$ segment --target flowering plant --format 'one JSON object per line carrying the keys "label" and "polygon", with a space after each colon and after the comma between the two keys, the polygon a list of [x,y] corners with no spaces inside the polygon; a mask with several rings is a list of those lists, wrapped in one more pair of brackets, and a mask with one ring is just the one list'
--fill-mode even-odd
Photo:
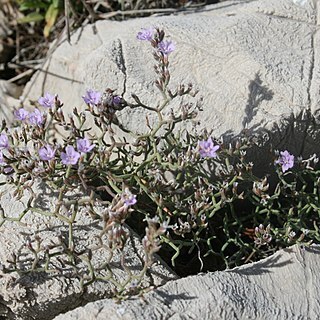
{"label": "flowering plant", "polygon": [[[17,219],[6,212],[2,214],[0,225],[4,225],[7,221],[21,221],[29,211],[45,216],[52,216],[68,226],[67,245],[57,244],[39,248],[36,253],[29,241],[27,246],[36,257],[23,267],[32,270],[47,270],[71,265],[84,287],[98,280],[111,281],[119,294],[127,293],[133,278],[138,285],[142,280],[142,276],[153,263],[155,253],[159,253],[180,275],[195,273],[201,270],[215,270],[231,267],[262,258],[282,247],[297,242],[319,241],[319,186],[320,172],[316,169],[317,159],[315,155],[306,160],[296,159],[287,150],[269,153],[270,164],[277,177],[270,188],[268,171],[257,176],[253,173],[254,164],[247,157],[247,150],[256,147],[256,138],[244,132],[231,142],[213,138],[206,129],[199,133],[194,129],[177,129],[176,124],[194,120],[201,108],[201,99],[195,101],[196,91],[191,84],[183,84],[171,89],[170,82],[169,57],[173,56],[176,46],[172,41],[165,40],[165,31],[151,28],[142,30],[137,36],[138,40],[149,42],[153,49],[157,78],[154,83],[161,93],[162,102],[147,106],[133,93],[130,102],[109,88],[103,93],[89,89],[83,97],[87,107],[84,113],[75,108],[68,120],[63,113],[63,102],[55,95],[47,94],[37,101],[46,111],[36,109],[30,113],[22,108],[15,112],[18,125],[11,135],[3,126],[0,138],[0,171],[16,189],[16,197],[20,197],[38,180],[54,189],[58,194],[54,212],[48,212],[38,209],[31,196],[28,206]],[[128,273],[128,280],[120,284],[112,273],[111,260],[115,251],[122,253],[130,234],[126,224],[141,235],[144,252],[144,265],[139,276],[134,276],[125,264],[120,264]],[[80,206],[103,225],[99,237],[99,247],[82,252],[73,234]],[[147,122],[147,133],[132,132],[121,124],[117,116],[119,111],[140,107],[157,116],[153,127]],[[95,265],[92,261],[95,252],[102,248],[111,252],[109,261]],[[2,267],[5,273],[18,270],[19,255],[16,260]],[[88,133],[86,126],[89,117],[94,119],[96,134]],[[131,134],[132,142],[115,135],[115,126],[120,131]],[[82,197],[67,198],[66,194],[80,187],[83,193]],[[62,128],[69,133],[59,144],[58,136]],[[79,264],[85,260],[87,264],[86,275],[80,272]],[[102,205],[105,211],[102,215],[94,210],[97,204]],[[180,108],[169,108],[174,100],[180,101]],[[191,102],[185,102],[189,96]]]}

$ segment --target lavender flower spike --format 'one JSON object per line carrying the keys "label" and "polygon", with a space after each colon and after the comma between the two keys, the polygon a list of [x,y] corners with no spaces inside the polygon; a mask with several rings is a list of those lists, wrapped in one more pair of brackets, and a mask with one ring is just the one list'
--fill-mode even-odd
{"label": "lavender flower spike", "polygon": [[40,148],[38,152],[39,154],[40,159],[44,161],[49,161],[53,159],[55,155],[55,150],[51,148],[51,146],[50,145],[46,145],[45,147]]}
{"label": "lavender flower spike", "polygon": [[91,106],[99,104],[101,100],[102,94],[100,92],[90,89],[86,91],[86,95],[82,96],[82,97],[84,101],[87,105],[91,105]]}
{"label": "lavender flower spike", "polygon": [[91,151],[94,147],[87,138],[83,138],[85,139],[78,139],[77,142],[77,150],[82,153],[86,153]]}
{"label": "lavender flower spike", "polygon": [[281,155],[279,159],[275,161],[276,164],[280,164],[282,168],[282,172],[284,173],[285,172],[294,166],[294,156],[290,154],[286,149],[285,151],[281,152],[280,151],[280,156]]}
{"label": "lavender flower spike", "polygon": [[80,157],[80,153],[76,152],[73,146],[68,145],[65,149],[66,152],[62,152],[61,155],[61,159],[63,164],[68,165],[73,165],[77,163]]}
{"label": "lavender flower spike", "polygon": [[22,121],[26,120],[29,114],[30,113],[23,108],[19,108],[21,109],[16,110],[14,114],[15,114],[16,119]]}
{"label": "lavender flower spike", "polygon": [[123,192],[121,195],[121,197],[124,202],[125,206],[128,207],[133,205],[137,202],[136,197],[136,195],[134,195],[130,192],[128,188],[125,188],[124,194]]}
{"label": "lavender flower spike", "polygon": [[138,32],[137,37],[138,40],[147,41],[151,41],[153,39],[153,35],[155,30],[152,26],[151,28],[147,29],[146,28],[142,28],[140,32]]}
{"label": "lavender flower spike", "polygon": [[158,45],[158,49],[162,54],[167,56],[168,55],[175,50],[175,44],[171,41],[161,41]]}
{"label": "lavender flower spike", "polygon": [[51,108],[55,105],[55,95],[51,95],[50,93],[45,93],[45,95],[44,96],[39,98],[38,101],[39,104],[44,107]]}
{"label": "lavender flower spike", "polygon": [[208,157],[213,158],[217,157],[216,151],[221,147],[218,145],[214,145],[212,139],[210,138],[207,140],[199,141],[198,144],[199,152],[201,157],[203,158]]}
{"label": "lavender flower spike", "polygon": [[34,112],[30,113],[28,117],[29,122],[33,125],[37,125],[39,126],[43,123],[44,119],[43,114],[39,109],[35,109]]}
{"label": "lavender flower spike", "polygon": [[3,132],[0,136],[0,149],[5,149],[9,147],[9,144],[7,135],[4,133]]}

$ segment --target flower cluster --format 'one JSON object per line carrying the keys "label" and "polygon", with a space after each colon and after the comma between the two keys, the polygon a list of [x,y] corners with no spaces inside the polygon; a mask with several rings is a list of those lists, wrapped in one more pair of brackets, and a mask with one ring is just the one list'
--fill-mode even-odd
{"label": "flower cluster", "polygon": [[47,144],[47,145],[39,149],[39,155],[40,159],[44,161],[48,161],[52,160],[55,156],[55,154],[56,150],[51,147],[51,146]]}
{"label": "flower cluster", "polygon": [[217,155],[216,151],[220,149],[219,145],[214,145],[214,144],[211,138],[208,138],[210,139],[199,141],[198,143],[199,153],[202,158],[206,158],[207,157],[212,158],[216,158],[217,156]]}
{"label": "flower cluster", "polygon": [[[94,147],[94,144],[91,144],[89,140],[86,138],[82,138],[84,139],[78,139],[76,143],[77,145],[77,152],[72,145],[67,145],[65,148],[65,152],[61,152],[61,162],[65,165],[73,165],[77,164],[78,161],[82,154],[90,152]],[[38,150],[40,159],[44,161],[50,161],[54,159],[55,157],[56,150],[52,148],[52,147],[48,144]]]}
{"label": "flower cluster", "polygon": [[278,160],[275,161],[276,164],[280,164],[281,166],[282,172],[285,172],[294,166],[294,156],[290,154],[287,150],[280,152],[280,156],[281,155]]}
{"label": "flower cluster", "polygon": [[272,239],[272,236],[270,232],[270,225],[268,225],[265,229],[264,227],[261,223],[258,227],[255,227],[255,236],[254,240],[255,244],[262,246],[270,243]]}
{"label": "flower cluster", "polygon": [[152,261],[153,255],[160,250],[161,246],[160,238],[166,231],[168,227],[168,222],[166,221],[162,223],[160,221],[158,217],[153,217],[155,218],[146,218],[148,225],[145,230],[145,235],[142,240],[142,244],[145,252],[147,264],[151,265]]}
{"label": "flower cluster", "polygon": [[131,193],[128,188],[125,188],[124,192],[120,195],[115,196],[112,202],[108,208],[105,217],[105,226],[103,231],[103,235],[105,232],[108,236],[109,248],[123,248],[124,245],[128,237],[128,233],[124,225],[125,222],[130,212],[132,211],[131,206],[136,203],[136,196]]}
{"label": "flower cluster", "polygon": [[[15,118],[20,121],[36,126],[40,126],[44,124],[45,118],[44,113],[42,112],[37,108],[36,108],[31,112],[30,112],[23,108],[19,108],[19,109],[15,111]],[[56,105],[60,105],[61,103],[59,100],[57,95],[53,95],[49,93],[45,93],[44,96],[39,97],[38,102],[41,107],[52,109]]]}
{"label": "flower cluster", "polygon": [[128,188],[125,188],[125,191],[122,193],[121,198],[124,202],[124,205],[128,207],[133,205],[136,204],[137,200],[136,199],[136,195],[134,195],[130,192]]}
{"label": "flower cluster", "polygon": [[23,108],[19,108],[15,113],[15,115],[16,119],[21,121],[26,122],[32,125],[39,126],[41,126],[44,122],[44,113],[40,111],[40,110],[36,108],[33,112],[29,112]]}
{"label": "flower cluster", "polygon": [[44,93],[46,94],[38,99],[38,103],[43,107],[48,108],[53,108],[55,104],[55,102],[57,98],[58,97],[49,93]]}
{"label": "flower cluster", "polygon": [[[157,47],[158,51],[165,56],[167,56],[175,50],[176,48],[175,44],[172,41],[168,40],[162,40],[158,42]],[[138,40],[147,41],[152,41],[156,30],[153,28],[142,28],[142,29],[139,33],[138,31],[137,38]]]}
{"label": "flower cluster", "polygon": [[99,92],[91,89],[87,90],[85,95],[83,96],[82,97],[84,101],[87,105],[93,106],[98,105],[101,101],[102,94],[100,92]]}
{"label": "flower cluster", "polygon": [[152,26],[151,28],[142,28],[140,32],[138,32],[137,37],[138,40],[146,41],[150,41],[154,38],[153,37],[155,30]]}
{"label": "flower cluster", "polygon": [[77,147],[77,150],[81,153],[87,153],[91,151],[94,147],[94,145],[90,143],[91,142],[87,139],[85,138],[83,139],[78,139],[76,143]]}
{"label": "flower cluster", "polygon": [[173,52],[175,49],[175,44],[171,41],[161,41],[158,45],[158,49],[162,54],[166,56]]}

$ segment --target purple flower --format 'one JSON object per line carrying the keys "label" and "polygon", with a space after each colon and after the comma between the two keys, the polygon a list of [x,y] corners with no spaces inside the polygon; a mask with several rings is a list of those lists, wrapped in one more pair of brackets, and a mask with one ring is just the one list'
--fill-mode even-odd
{"label": "purple flower", "polygon": [[50,93],[45,93],[45,95],[44,96],[39,98],[38,101],[40,105],[44,107],[51,108],[55,105],[55,95],[51,95]]}
{"label": "purple flower", "polygon": [[276,164],[280,164],[282,168],[282,172],[285,172],[294,166],[294,156],[290,154],[287,150],[284,150],[286,151],[280,152],[280,156],[281,155],[279,159],[275,161]]}
{"label": "purple flower", "polygon": [[33,125],[41,125],[43,123],[44,119],[43,114],[39,109],[35,109],[32,113],[29,114],[28,118],[29,122]]}
{"label": "purple flower", "polygon": [[168,55],[175,50],[175,44],[171,41],[161,41],[158,45],[158,50],[164,55]]}
{"label": "purple flower", "polygon": [[134,205],[137,201],[136,199],[136,195],[134,195],[130,192],[128,188],[125,188],[124,194],[123,192],[121,195],[121,197],[124,202],[124,203],[126,207]]}
{"label": "purple flower", "polygon": [[1,149],[6,148],[10,147],[9,146],[8,138],[6,134],[4,133],[3,132],[0,136],[0,147]]}
{"label": "purple flower", "polygon": [[0,165],[5,165],[6,164],[6,160],[5,162],[4,157],[2,151],[0,151]]}
{"label": "purple flower", "polygon": [[198,144],[200,156],[203,158],[208,157],[214,158],[217,157],[216,151],[220,148],[219,145],[214,145],[214,144],[211,138],[210,138],[207,140],[199,141]]}
{"label": "purple flower", "polygon": [[23,108],[21,108],[15,111],[15,115],[16,119],[22,121],[26,120],[29,114],[30,113]]}
{"label": "purple flower", "polygon": [[13,170],[13,168],[11,166],[7,167],[9,166],[5,167],[3,171],[4,171],[5,174],[8,174],[12,172]]}
{"label": "purple flower", "polygon": [[148,29],[144,28],[142,28],[140,32],[138,32],[137,36],[136,36],[138,40],[149,41],[151,41],[153,37],[153,34],[155,29],[152,27]]}
{"label": "purple flower", "polygon": [[41,160],[45,161],[49,161],[53,159],[55,155],[55,150],[51,148],[51,146],[50,145],[46,145],[45,147],[40,148],[38,152]]}
{"label": "purple flower", "polygon": [[86,153],[91,151],[94,147],[94,145],[92,145],[88,139],[84,138],[85,139],[78,139],[77,142],[77,149],[79,152]]}
{"label": "purple flower", "polygon": [[113,104],[115,105],[119,105],[121,102],[121,97],[119,96],[114,96],[113,99]]}
{"label": "purple flower", "polygon": [[101,100],[101,98],[102,94],[100,92],[90,89],[86,91],[86,95],[82,96],[83,99],[86,104],[91,105],[98,105]]}
{"label": "purple flower", "polygon": [[80,157],[80,153],[76,152],[73,146],[68,145],[65,149],[66,152],[64,153],[63,151],[61,154],[61,159],[63,164],[68,165],[73,165],[77,163]]}

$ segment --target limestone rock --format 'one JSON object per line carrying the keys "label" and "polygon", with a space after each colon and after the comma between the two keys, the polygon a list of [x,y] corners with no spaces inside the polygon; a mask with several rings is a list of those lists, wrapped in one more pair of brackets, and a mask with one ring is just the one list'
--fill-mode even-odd
{"label": "limestone rock", "polygon": [[[213,136],[236,137],[245,127],[249,132],[266,133],[264,142],[271,141],[275,147],[281,150],[288,149],[292,154],[306,156],[319,151],[318,109],[320,97],[320,92],[318,88],[320,49],[318,26],[318,1],[269,0],[238,1],[226,1],[216,5],[211,5],[198,12],[172,16],[146,18],[120,22],[108,21],[100,21],[77,32],[72,38],[72,45],[64,41],[49,59],[43,70],[35,75],[24,94],[35,100],[46,91],[59,94],[65,105],[66,113],[71,113],[72,107],[84,105],[81,97],[88,88],[103,91],[109,86],[130,101],[131,92],[137,94],[145,104],[156,106],[161,99],[159,93],[154,85],[155,76],[153,69],[152,50],[148,43],[136,41],[136,35],[140,28],[152,26],[164,28],[169,36],[176,44],[176,51],[170,54],[172,83],[173,89],[177,84],[192,82],[199,90],[204,99],[204,111],[200,113],[198,118],[201,125],[213,130]],[[139,131],[144,126],[145,112],[139,108],[122,111],[121,120],[126,126]],[[255,158],[265,158],[265,151],[261,151]],[[180,103],[170,106],[176,109]]]}
{"label": "limestone rock", "polygon": [[[61,256],[60,260],[53,257],[49,265],[52,272],[37,271],[29,273],[23,272],[4,272],[10,268],[8,261],[14,261],[14,254],[18,257],[16,260],[20,270],[30,269],[29,257],[33,261],[31,252],[28,248],[30,243],[35,250],[39,239],[41,248],[49,248],[50,255],[58,252],[63,245],[51,247],[55,244],[65,243],[68,247],[68,224],[55,217],[45,216],[33,211],[29,211],[25,214],[20,223],[13,221],[7,221],[0,227],[0,260],[1,264],[0,291],[0,316],[10,319],[32,320],[51,319],[60,313],[65,312],[85,303],[106,297],[114,297],[114,287],[110,281],[98,282],[88,286],[86,291],[81,291],[79,275],[89,274],[88,267],[83,268],[82,262],[77,263],[79,274],[74,273],[62,260],[68,260],[66,256]],[[57,193],[44,184],[36,184],[28,189],[19,201],[13,195],[13,190],[6,186],[1,186],[1,208],[6,216],[16,218],[24,212],[27,203],[34,192],[36,197],[32,201],[32,207],[48,212],[52,212],[58,197]],[[73,234],[75,241],[75,251],[87,253],[89,248],[93,249],[91,263],[96,266],[106,262],[111,252],[105,247],[93,250],[99,243],[96,237],[101,233],[102,224],[101,220],[94,220],[85,207],[80,207],[73,229]],[[125,263],[133,274],[139,274],[142,268],[143,249],[138,236],[132,235],[124,249]],[[142,280],[143,287],[157,286],[177,277],[170,269],[156,261],[149,274],[144,276]],[[128,278],[128,273],[121,267],[120,254],[116,252],[110,264],[117,281],[124,283]],[[85,194],[74,192],[64,194],[64,199],[82,198]],[[100,214],[106,209],[98,204],[94,210]],[[43,249],[39,256],[40,261],[45,258]],[[68,209],[64,214],[68,217]]]}
{"label": "limestone rock", "polygon": [[[22,92],[22,87],[9,82],[9,81],[4,80],[0,80],[0,117],[8,122],[11,122],[13,113],[13,107],[19,108],[20,103],[19,99]],[[7,112],[9,108],[11,112]]]}
{"label": "limestone rock", "polygon": [[225,271],[197,275],[173,281],[145,295],[143,299],[137,299],[125,301],[118,305],[109,299],[94,302],[70,312],[58,316],[54,320],[105,320],[160,319],[227,320],[254,319],[258,320],[275,319],[281,320],[292,319],[317,319],[320,313],[319,295],[320,291],[320,279],[318,275],[320,269],[319,246],[313,246],[304,250],[296,246],[278,252],[272,256],[259,262]]}

